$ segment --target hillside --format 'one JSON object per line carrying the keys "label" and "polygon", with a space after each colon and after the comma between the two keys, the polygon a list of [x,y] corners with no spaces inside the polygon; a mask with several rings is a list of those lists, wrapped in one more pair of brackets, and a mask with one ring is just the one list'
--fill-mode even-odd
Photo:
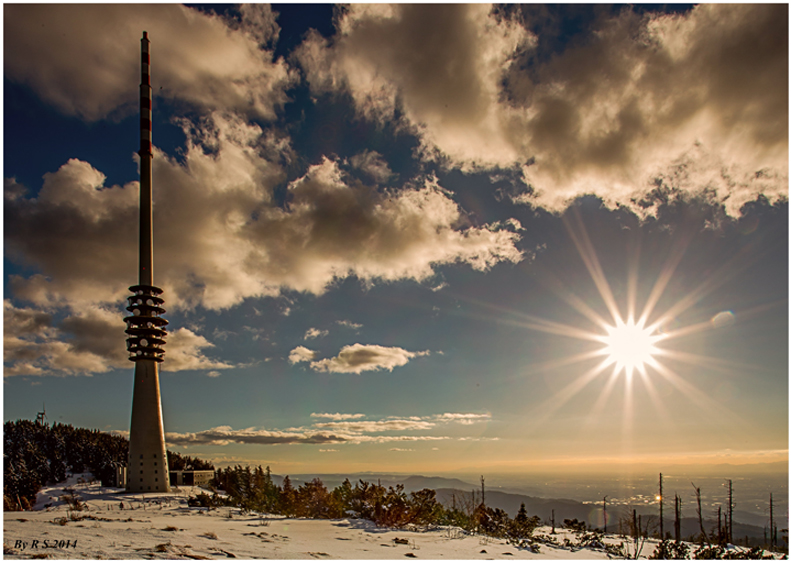
{"label": "hillside", "polygon": [[[170,494],[130,495],[119,489],[101,487],[98,483],[80,482],[80,477],[73,477],[64,485],[45,487],[38,496],[33,512],[4,512],[4,559],[52,558],[57,559],[193,559],[240,558],[245,559],[284,558],[391,559],[415,558],[432,559],[608,559],[607,549],[621,549],[626,556],[634,556],[639,548],[641,558],[650,555],[656,546],[655,541],[648,540],[637,545],[630,539],[608,534],[600,543],[593,542],[584,547],[580,545],[581,535],[561,529],[553,537],[547,527],[540,527],[535,534],[538,538],[557,541],[557,545],[535,543],[534,547],[517,547],[502,540],[466,533],[454,527],[409,530],[381,528],[368,521],[350,519],[316,520],[275,517],[265,518],[233,508],[206,509],[188,506],[188,496],[199,491],[193,488],[183,488]],[[744,551],[736,547],[729,547],[733,555]],[[72,493],[69,503],[63,500]]]}

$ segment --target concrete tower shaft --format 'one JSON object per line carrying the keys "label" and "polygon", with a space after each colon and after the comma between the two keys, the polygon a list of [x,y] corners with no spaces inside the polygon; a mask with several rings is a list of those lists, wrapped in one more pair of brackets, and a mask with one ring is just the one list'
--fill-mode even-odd
{"label": "concrete tower shaft", "polygon": [[131,287],[132,296],[128,297],[127,310],[133,314],[125,318],[129,359],[135,362],[135,369],[126,489],[131,492],[166,492],[170,490],[159,382],[159,363],[163,362],[167,320],[161,317],[165,312],[161,289],[153,285],[152,170],[152,92],[150,76],[150,44],[147,32],[143,32],[141,43],[140,127],[141,131],[141,141],[139,154],[141,161],[140,195],[139,284]]}

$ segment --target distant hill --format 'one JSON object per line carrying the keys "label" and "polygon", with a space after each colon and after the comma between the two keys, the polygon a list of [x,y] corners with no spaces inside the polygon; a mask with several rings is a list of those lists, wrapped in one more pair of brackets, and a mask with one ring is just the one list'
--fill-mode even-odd
{"label": "distant hill", "polygon": [[[299,474],[289,475],[290,480],[295,484],[311,481],[315,478],[319,478],[330,489],[339,486],[347,477],[352,484],[360,480],[372,483],[379,483],[383,486],[388,487],[403,484],[406,493],[423,489],[454,488],[465,490],[477,489],[478,485],[469,483],[455,478],[448,478],[432,476],[387,474],[383,473],[349,473],[347,474]],[[282,485],[282,476],[272,475],[273,480],[277,485]]]}
{"label": "distant hill", "polygon": [[[565,519],[577,519],[585,522],[592,527],[604,528],[601,506],[568,499],[544,498],[486,490],[486,506],[501,509],[514,518],[523,502],[529,515],[537,515],[547,524],[552,517],[553,509],[556,526],[560,527]],[[733,533],[736,539],[749,538],[752,544],[763,543],[764,533],[764,526],[739,522],[738,516],[755,521],[759,516],[737,511],[734,518]],[[631,509],[621,506],[607,506],[607,532],[628,532]],[[440,488],[436,489],[438,501],[449,507],[455,500],[459,506],[462,501],[470,498],[470,491],[457,489]],[[681,538],[688,538],[699,534],[699,523],[696,517],[681,517]],[[641,506],[635,508],[639,516],[654,518],[654,525],[658,530],[658,516],[655,508]],[[665,505],[664,530],[672,534],[674,522],[672,515],[672,508]],[[707,533],[713,533],[716,528],[716,521],[704,518],[704,528]],[[476,498],[480,499],[480,490],[476,490]]]}

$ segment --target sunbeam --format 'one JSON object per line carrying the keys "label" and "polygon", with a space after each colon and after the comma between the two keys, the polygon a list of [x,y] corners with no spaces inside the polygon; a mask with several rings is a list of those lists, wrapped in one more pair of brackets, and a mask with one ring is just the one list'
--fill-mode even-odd
{"label": "sunbeam", "polygon": [[563,301],[593,324],[593,328],[584,328],[510,311],[517,319],[508,322],[528,329],[600,344],[593,352],[575,354],[563,360],[548,361],[534,367],[530,372],[545,371],[598,357],[604,359],[552,395],[537,422],[545,420],[603,374],[610,373],[586,417],[593,421],[604,412],[620,379],[624,384],[621,411],[622,446],[630,449],[639,392],[647,396],[664,428],[674,424],[652,378],[658,376],[708,416],[723,415],[723,407],[667,366],[662,361],[676,361],[726,372],[733,372],[734,364],[717,358],[694,354],[666,347],[687,336],[713,329],[711,319],[672,329],[666,328],[675,317],[689,309],[734,275],[732,261],[716,271],[662,311],[656,311],[690,243],[690,236],[680,236],[660,270],[640,309],[638,301],[639,287],[638,269],[639,248],[632,248],[627,265],[625,300],[626,315],[623,315],[579,214],[572,211],[565,218],[565,226],[612,320],[605,320],[594,308],[567,287],[567,283],[550,273],[548,286]]}

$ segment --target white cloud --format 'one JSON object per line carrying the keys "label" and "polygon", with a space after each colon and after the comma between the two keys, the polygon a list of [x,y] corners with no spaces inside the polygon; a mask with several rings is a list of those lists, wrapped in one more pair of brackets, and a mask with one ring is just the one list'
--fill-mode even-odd
{"label": "white cloud", "polygon": [[221,374],[219,371],[215,370],[214,370],[206,373],[206,376],[212,378],[216,378],[222,375]]}
{"label": "white cloud", "polygon": [[[297,427],[284,430],[268,430],[260,428],[250,428],[235,430],[228,426],[220,426],[208,430],[192,433],[166,433],[166,439],[169,444],[179,446],[202,445],[226,445],[231,443],[268,445],[285,444],[388,443],[447,440],[452,439],[470,441],[489,440],[485,438],[471,437],[452,438],[447,436],[419,434],[397,434],[401,432],[424,431],[435,429],[438,422],[459,423],[466,425],[465,421],[472,419],[490,419],[490,414],[449,413],[419,417],[415,416],[404,418],[395,417],[369,421],[360,420],[364,414],[312,413],[311,418],[328,419],[333,420],[328,422],[315,422],[309,427]],[[325,449],[320,452],[336,452],[332,449]]]}
{"label": "white cloud", "polygon": [[5,74],[8,79],[28,85],[44,100],[65,113],[92,120],[133,111],[137,106],[138,94],[128,85],[139,83],[141,30],[147,30],[151,41],[152,77],[155,96],[184,101],[205,109],[231,109],[269,118],[287,100],[284,91],[294,79],[283,60],[274,61],[272,51],[260,48],[261,44],[271,42],[279,30],[269,6],[245,6],[241,20],[233,22],[180,5],[169,4],[133,5],[111,4],[27,4],[17,4],[4,9],[6,50],[5,55]]}
{"label": "white cloud", "polygon": [[492,417],[490,413],[481,414],[469,413],[445,413],[436,417],[438,421],[456,422],[465,425],[467,425],[482,421],[490,421]]}
{"label": "white cloud", "polygon": [[234,430],[229,426],[220,426],[211,429],[194,433],[166,433],[166,440],[169,445],[183,446],[198,445],[226,445],[232,443],[269,445],[280,444],[317,444],[340,443],[348,441],[346,437],[336,435],[326,432],[308,431],[304,432],[292,431],[271,431],[263,429],[250,428],[239,430]]}
{"label": "white cloud", "polygon": [[293,364],[300,362],[308,362],[313,360],[316,356],[316,352],[307,348],[303,346],[298,346],[291,351],[288,358],[289,362]]}
{"label": "white cloud", "polygon": [[422,420],[396,419],[388,419],[377,421],[336,421],[313,423],[314,427],[344,432],[355,433],[375,433],[389,431],[399,431],[422,430],[432,429],[435,425],[434,423]]}
{"label": "white cloud", "polygon": [[389,451],[400,452],[413,452],[414,450],[415,449],[401,448],[390,448]]}
{"label": "white cloud", "polygon": [[396,367],[405,365],[411,359],[418,356],[428,355],[429,351],[417,352],[411,352],[398,347],[387,347],[376,345],[364,345],[360,343],[343,347],[336,357],[311,362],[310,366],[313,370],[343,373],[352,373],[359,374],[365,371],[385,369],[391,371]]}
{"label": "white cloud", "polygon": [[186,328],[179,328],[168,335],[166,349],[165,360],[161,365],[163,371],[172,371],[216,369],[232,369],[233,365],[206,357],[202,350],[214,347],[214,345],[205,338]]}
{"label": "white cloud", "polygon": [[312,418],[321,418],[335,420],[341,420],[360,419],[365,417],[365,415],[360,413],[356,414],[326,413],[311,413],[310,416]]}
{"label": "white cloud", "polygon": [[336,324],[353,329],[358,330],[363,327],[363,325],[358,323],[355,323],[351,321],[347,320],[340,320],[335,322],[338,323]]}
{"label": "white cloud", "polygon": [[305,340],[318,338],[323,337],[329,334],[329,330],[320,330],[316,328],[310,327],[306,332],[304,336]]}

